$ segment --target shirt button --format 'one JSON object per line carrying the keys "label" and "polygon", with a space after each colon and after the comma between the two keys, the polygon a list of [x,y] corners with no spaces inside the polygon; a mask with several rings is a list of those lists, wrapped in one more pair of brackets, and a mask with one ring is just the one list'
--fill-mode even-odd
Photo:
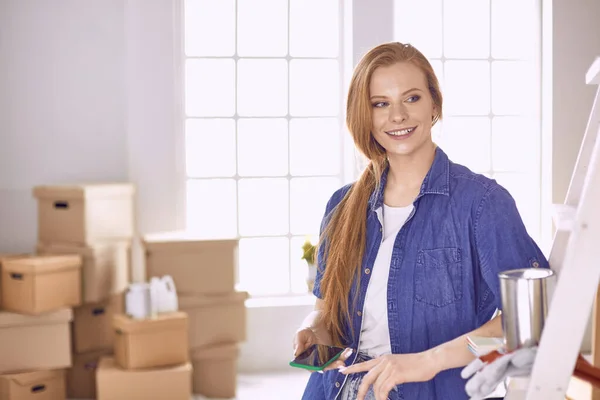
{"label": "shirt button", "polygon": [[362,312],[359,310],[358,312],[357,310],[357,315],[360,316],[362,316]]}
{"label": "shirt button", "polygon": [[538,268],[540,266],[539,262],[536,261],[535,260],[532,264],[534,268]]}
{"label": "shirt button", "polygon": [[342,385],[338,382],[335,383],[336,388],[338,388]]}
{"label": "shirt button", "polygon": [[368,274],[366,275],[370,274],[370,270],[371,269],[367,268],[364,270],[365,274]]}

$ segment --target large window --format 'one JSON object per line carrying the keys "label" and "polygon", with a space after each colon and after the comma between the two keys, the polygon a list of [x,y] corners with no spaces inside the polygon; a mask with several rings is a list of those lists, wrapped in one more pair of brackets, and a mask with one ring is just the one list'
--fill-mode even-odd
{"label": "large window", "polygon": [[515,199],[529,233],[537,240],[541,239],[540,218],[541,213],[540,172],[541,133],[540,126],[540,26],[541,10],[538,0],[395,0],[395,40],[412,43],[430,59],[441,82],[444,98],[444,119],[435,132],[436,141],[448,154],[452,160],[495,179],[509,190]]}
{"label": "large window", "polygon": [[[183,0],[185,21],[185,123],[187,190],[187,229],[205,239],[240,238],[238,281],[241,288],[256,296],[306,292],[305,266],[301,258],[301,244],[308,235],[315,240],[328,196],[345,181],[342,109],[344,104],[342,78],[350,71],[342,71],[343,7],[350,0]],[[434,128],[434,138],[453,160],[497,180],[514,195],[530,235],[541,240],[540,99],[540,0],[394,0],[387,20],[364,23],[352,35],[371,36],[372,23],[393,24],[393,40],[412,43],[430,59],[440,79],[445,100],[443,121]]]}
{"label": "large window", "polygon": [[301,246],[307,236],[316,237],[326,202],[330,195],[342,184],[341,95],[341,0],[185,0],[185,122],[187,190],[187,229],[205,239],[240,238],[238,279],[240,287],[254,295],[266,295],[307,292]]}

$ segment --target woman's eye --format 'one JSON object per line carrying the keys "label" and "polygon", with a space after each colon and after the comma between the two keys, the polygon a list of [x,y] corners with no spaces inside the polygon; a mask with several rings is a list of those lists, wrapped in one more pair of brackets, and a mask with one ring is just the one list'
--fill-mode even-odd
{"label": "woman's eye", "polygon": [[420,96],[419,95],[415,95],[410,97],[406,100],[410,103],[413,103],[419,100],[420,98]]}
{"label": "woman's eye", "polygon": [[378,108],[384,107],[389,103],[385,102],[376,102],[378,103],[373,103],[373,107]]}

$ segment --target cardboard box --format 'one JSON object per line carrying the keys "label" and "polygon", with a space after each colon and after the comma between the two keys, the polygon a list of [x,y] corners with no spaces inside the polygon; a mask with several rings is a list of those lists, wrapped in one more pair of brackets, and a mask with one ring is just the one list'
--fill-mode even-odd
{"label": "cardboard box", "polygon": [[113,320],[113,326],[116,332],[115,345],[115,359],[120,367],[127,369],[134,369],[153,368],[187,363],[189,359],[188,349],[188,316],[183,312],[174,312],[160,315],[155,318],[142,320],[136,320],[122,314],[114,315]]}
{"label": "cardboard box", "polygon": [[237,344],[227,344],[191,350],[191,356],[193,368],[193,392],[211,398],[235,398],[237,386],[237,363],[239,355],[239,348]]}
{"label": "cardboard box", "polygon": [[0,253],[0,310],[2,307],[2,298],[1,291],[2,293],[1,284],[1,273],[3,261],[13,258],[16,258],[28,256],[25,254],[16,254]]}
{"label": "cardboard box", "polygon": [[116,183],[112,184],[63,185],[53,186],[38,186],[34,188],[33,193],[38,202],[38,242],[47,243],[64,243],[80,245],[90,245],[97,242],[117,240],[131,240],[134,235],[134,186],[129,183]]}
{"label": "cardboard box", "polygon": [[235,275],[237,267],[238,240],[199,240],[181,233],[174,232],[160,234],[146,235],[143,240],[145,252],[146,275],[148,279],[157,276],[172,275],[178,293],[203,295],[210,294],[226,294],[234,291],[235,281]]}
{"label": "cardboard box", "polygon": [[226,296],[179,296],[179,308],[188,314],[190,330],[189,340],[191,349],[206,346],[217,344],[242,342],[246,340],[246,314],[245,301],[248,297],[248,292],[235,292]]}
{"label": "cardboard box", "polygon": [[63,309],[58,311],[37,316],[31,316],[6,312],[0,312],[0,373],[11,372],[20,372],[43,369],[59,369],[71,367],[71,345],[69,324],[72,319],[72,309]]}
{"label": "cardboard box", "polygon": [[85,353],[97,350],[113,350],[115,341],[115,332],[113,328],[113,317],[118,314],[122,314],[124,310],[124,295],[118,294],[103,302],[83,305],[74,309],[73,328],[73,351],[76,353]]}
{"label": "cardboard box", "polygon": [[65,380],[65,370],[47,370],[45,371],[34,371],[0,376],[0,400],[64,400],[66,397]]}
{"label": "cardboard box", "polygon": [[122,370],[113,358],[103,357],[97,370],[96,375],[98,400],[147,400],[151,399],[170,400],[191,400],[191,381],[192,367],[190,363],[171,367],[143,370]]}
{"label": "cardboard box", "polygon": [[77,255],[64,255],[60,256],[35,256],[10,259],[3,262],[2,273],[2,298],[3,308],[9,311],[27,314],[38,314],[59,309],[65,307],[73,307],[81,304],[81,257]]}
{"label": "cardboard box", "polygon": [[108,350],[103,350],[80,354],[73,354],[73,366],[67,372],[66,380],[67,384],[67,396],[71,399],[96,399],[96,373],[101,357],[112,356],[112,351]]}
{"label": "cardboard box", "polygon": [[108,299],[111,295],[121,293],[127,288],[131,278],[131,241],[118,241],[99,243],[88,246],[76,246],[60,244],[48,244],[38,243],[37,252],[41,254],[59,255],[64,254],[76,254],[82,257],[82,302],[87,303],[97,303]]}

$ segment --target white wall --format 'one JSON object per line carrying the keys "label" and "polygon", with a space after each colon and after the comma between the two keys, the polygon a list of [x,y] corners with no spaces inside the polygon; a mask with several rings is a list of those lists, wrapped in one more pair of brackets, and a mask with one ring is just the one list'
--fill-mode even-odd
{"label": "white wall", "polygon": [[600,56],[600,2],[596,0],[546,0],[545,5],[552,5],[552,14],[550,18],[552,24],[551,53],[546,54],[550,57],[553,76],[551,97],[552,101],[552,162],[553,186],[552,195],[554,203],[563,203],[590,112],[593,99],[597,86],[589,86],[585,84],[585,74],[595,57]]}
{"label": "white wall", "polygon": [[[177,84],[181,71],[178,61],[179,43],[174,21],[180,9],[177,1],[111,0],[53,0],[0,0],[0,251],[32,251],[36,237],[36,211],[30,188],[37,184],[91,181],[131,180],[138,186],[138,229],[142,232],[182,228],[183,190],[181,177],[183,163],[179,118],[181,107]],[[554,4],[552,55],[550,64],[554,70],[551,124],[554,130],[552,135],[554,187],[553,194],[557,202],[562,200],[590,108],[593,89],[584,85],[583,75],[593,56],[600,52],[600,4],[593,0],[545,0]],[[240,370],[286,369],[291,352],[291,340],[294,330],[311,308],[309,303],[294,306],[276,305],[248,308],[248,342],[243,345]],[[388,0],[376,9],[364,0],[354,0],[353,20],[355,28],[350,48],[352,65],[372,44],[392,39],[392,0]]]}
{"label": "white wall", "polygon": [[127,138],[125,129],[124,32],[123,2],[119,0],[67,1],[1,0],[0,5],[0,250],[31,251],[35,243],[36,231],[36,208],[31,193],[32,186],[39,184],[83,181],[126,180],[128,176]]}

